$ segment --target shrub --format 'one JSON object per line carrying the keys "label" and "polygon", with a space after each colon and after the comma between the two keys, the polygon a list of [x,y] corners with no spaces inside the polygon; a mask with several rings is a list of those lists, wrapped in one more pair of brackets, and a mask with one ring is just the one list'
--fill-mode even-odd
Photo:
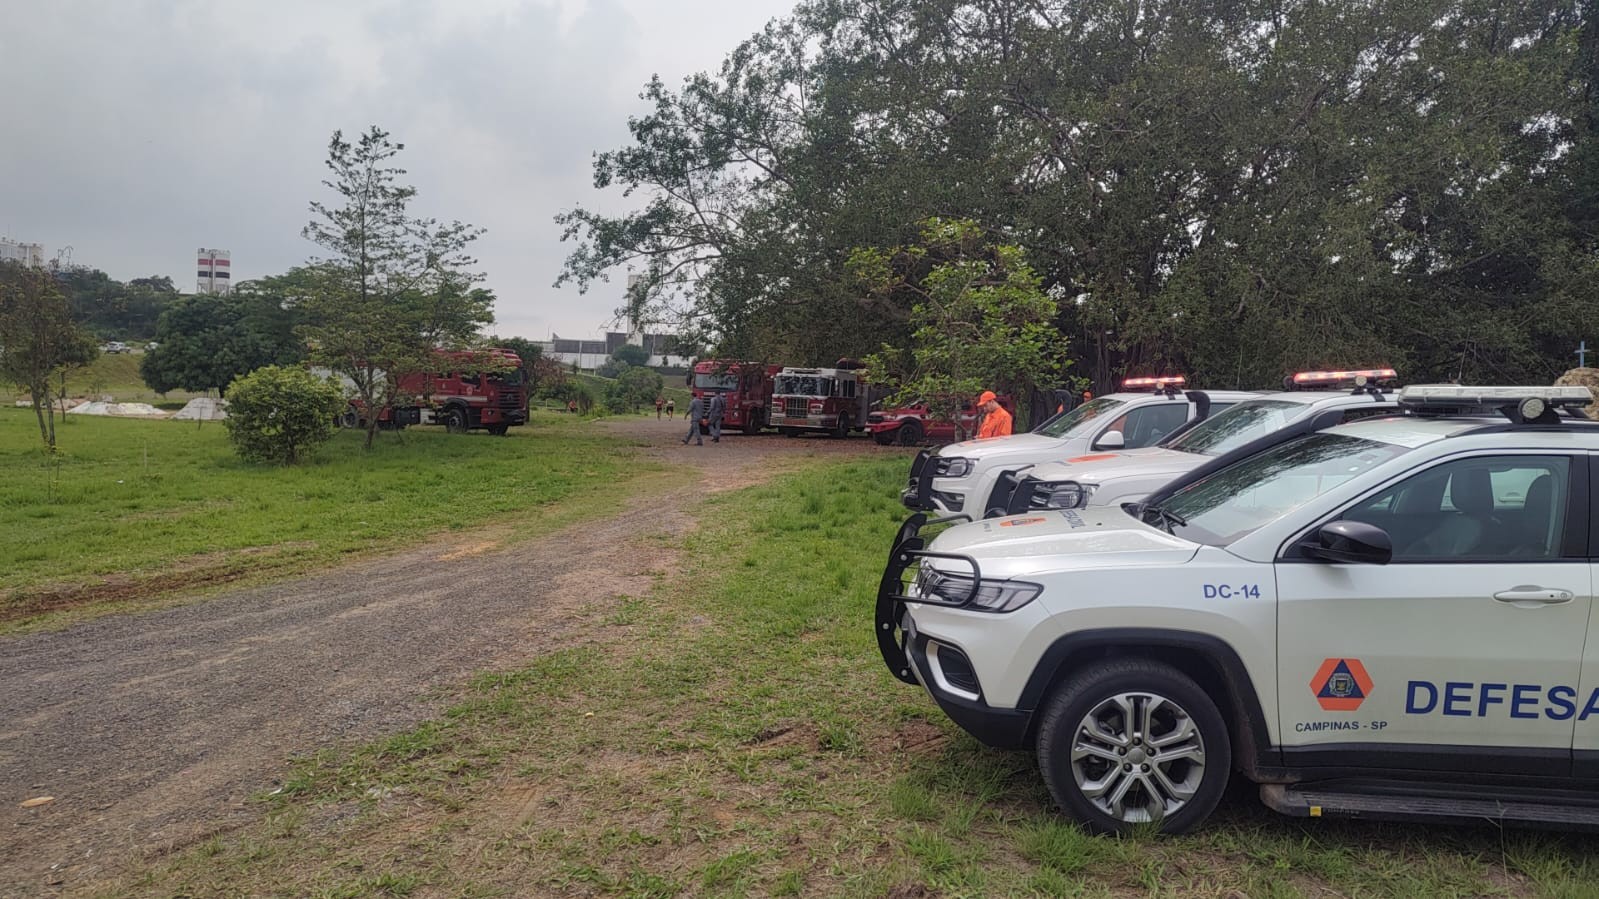
{"label": "shrub", "polygon": [[335,417],[347,406],[344,391],[335,380],[317,378],[302,368],[267,366],[233,380],[228,392],[228,417],[224,422],[239,456],[248,461],[294,464],[331,438],[335,431]]}
{"label": "shrub", "polygon": [[662,377],[651,369],[643,367],[624,367],[615,380],[607,388],[606,403],[608,410],[614,413],[636,412],[643,406],[652,405],[656,396],[660,395],[663,388]]}

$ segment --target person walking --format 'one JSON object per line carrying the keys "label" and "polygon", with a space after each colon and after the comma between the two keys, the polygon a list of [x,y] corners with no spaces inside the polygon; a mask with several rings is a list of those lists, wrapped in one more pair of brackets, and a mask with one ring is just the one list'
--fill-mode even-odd
{"label": "person walking", "polygon": [[657,414],[657,419],[661,420],[664,406],[664,398],[659,395],[655,399],[655,407]]}
{"label": "person walking", "polygon": [[991,391],[984,391],[978,399],[978,407],[985,414],[978,435],[979,439],[1012,435],[1012,416],[997,402],[996,395]]}
{"label": "person walking", "polygon": [[722,425],[722,420],[725,414],[726,406],[725,396],[721,393],[717,393],[712,397],[708,411],[709,425],[713,443],[719,443]]}
{"label": "person walking", "polygon": [[668,398],[666,402],[666,416],[667,420],[675,420],[675,399]]}
{"label": "person walking", "polygon": [[686,446],[691,438],[695,440],[696,445],[703,446],[703,436],[700,431],[701,421],[705,407],[701,397],[695,396],[689,405],[687,415],[690,422],[690,430],[682,442]]}

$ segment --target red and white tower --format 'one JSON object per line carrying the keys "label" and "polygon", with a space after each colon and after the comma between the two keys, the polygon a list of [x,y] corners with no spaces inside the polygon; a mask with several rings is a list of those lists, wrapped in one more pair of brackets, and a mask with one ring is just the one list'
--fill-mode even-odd
{"label": "red and white tower", "polygon": [[227,294],[231,292],[230,269],[230,252],[223,250],[200,248],[198,254],[197,294]]}

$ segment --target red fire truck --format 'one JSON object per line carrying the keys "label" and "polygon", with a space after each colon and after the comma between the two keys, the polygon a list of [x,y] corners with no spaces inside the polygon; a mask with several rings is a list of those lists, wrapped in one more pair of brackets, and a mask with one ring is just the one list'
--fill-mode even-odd
{"label": "red fire truck", "polygon": [[809,368],[783,367],[776,377],[773,396],[772,423],[786,436],[796,436],[805,431],[817,431],[844,438],[853,430],[863,430],[866,426],[872,391],[858,363],[840,359],[839,368]]}
{"label": "red fire truck", "polygon": [[695,364],[687,379],[692,395],[705,403],[707,409],[712,395],[723,394],[726,407],[722,426],[727,430],[740,430],[747,434],[755,434],[769,425],[775,376],[782,370],[781,366],[726,360],[704,360]]}
{"label": "red fire truck", "polygon": [[[925,441],[937,444],[952,442],[962,435],[971,436],[978,427],[978,413],[972,400],[967,398],[958,415],[958,421],[954,422],[932,413],[926,401],[918,401],[906,406],[870,413],[866,427],[878,444],[887,445],[897,443],[904,446],[919,445]],[[1011,396],[1000,396],[996,398],[1003,409],[1015,416],[1015,402]]]}
{"label": "red fire truck", "polygon": [[[440,351],[435,357],[439,371],[416,372],[399,377],[397,384],[399,397],[394,405],[381,409],[378,418],[380,428],[403,428],[409,425],[442,424],[452,433],[463,433],[472,429],[483,429],[496,436],[504,436],[510,427],[527,424],[530,392],[526,369],[519,356],[510,350],[497,348],[477,351]],[[348,427],[364,427],[368,421],[359,400],[352,402],[339,423]]]}

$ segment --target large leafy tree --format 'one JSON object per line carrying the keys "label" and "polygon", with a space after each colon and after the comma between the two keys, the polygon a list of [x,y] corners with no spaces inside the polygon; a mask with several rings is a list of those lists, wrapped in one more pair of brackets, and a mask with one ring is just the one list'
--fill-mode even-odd
{"label": "large leafy tree", "polygon": [[1291,367],[1394,362],[1407,376],[1540,381],[1561,368],[1578,323],[1599,318],[1590,290],[1599,239],[1595,233],[1594,25],[1589,8],[1566,0],[1252,0],[1223,4],[1146,0],[812,0],[731,51],[718,73],[693,76],[675,90],[655,80],[645,90],[652,109],[631,122],[632,144],[596,157],[595,183],[641,197],[639,209],[617,217],[576,208],[561,217],[574,246],[564,276],[584,286],[620,264],[643,267],[653,296],[732,349],[800,361],[823,361],[882,338],[911,349],[910,295],[853,290],[844,262],[851,247],[908,245],[926,216],[965,217],[1026,252],[1047,290],[1065,298],[1058,318],[1086,372],[1102,386],[1133,367],[1180,366],[1208,385],[1269,386]]}
{"label": "large leafy tree", "polygon": [[851,254],[850,265],[866,292],[875,295],[903,293],[909,298],[913,349],[907,352],[889,345],[867,360],[876,380],[900,388],[891,402],[926,401],[935,413],[954,422],[962,406],[987,389],[1027,398],[1039,387],[1056,388],[1070,363],[1064,358],[1064,342],[1055,325],[1057,302],[1043,292],[1040,280],[1017,247],[991,244],[973,221],[932,219],[925,223],[919,243],[889,250],[862,248]]}
{"label": "large leafy tree", "polygon": [[96,341],[74,321],[67,298],[49,272],[8,261],[0,261],[0,377],[28,392],[38,421],[42,442],[52,454],[56,448],[55,415],[50,393],[52,379],[72,367],[87,364],[98,354]]}
{"label": "large leafy tree", "polygon": [[55,272],[60,289],[67,296],[74,319],[87,329],[105,339],[150,339],[156,333],[159,316],[179,295],[170,278],[161,276],[139,278],[123,283],[96,269],[70,266]]}
{"label": "large leafy tree", "polygon": [[[326,165],[332,174],[324,184],[337,199],[311,202],[312,219],[302,233],[328,254],[309,263],[303,271],[309,283],[297,302],[311,359],[349,380],[359,401],[371,410],[387,406],[395,400],[401,375],[428,369],[437,349],[470,344],[492,319],[493,294],[475,285],[483,276],[471,270],[477,262],[466,251],[482,230],[460,223],[413,217],[409,210],[416,188],[398,182],[406,172],[391,163],[404,146],[392,141],[388,133],[374,126],[351,143],[338,131],[331,138]],[[365,446],[371,447],[378,427],[378,415],[370,415]]]}
{"label": "large leafy tree", "polygon": [[150,388],[162,394],[177,388],[190,391],[226,390],[233,379],[263,366],[292,364],[303,358],[303,344],[294,336],[295,308],[286,305],[285,289],[297,279],[294,274],[239,284],[230,295],[183,297],[171,303],[161,315],[156,332],[157,346],[144,354],[139,367],[141,377]]}

